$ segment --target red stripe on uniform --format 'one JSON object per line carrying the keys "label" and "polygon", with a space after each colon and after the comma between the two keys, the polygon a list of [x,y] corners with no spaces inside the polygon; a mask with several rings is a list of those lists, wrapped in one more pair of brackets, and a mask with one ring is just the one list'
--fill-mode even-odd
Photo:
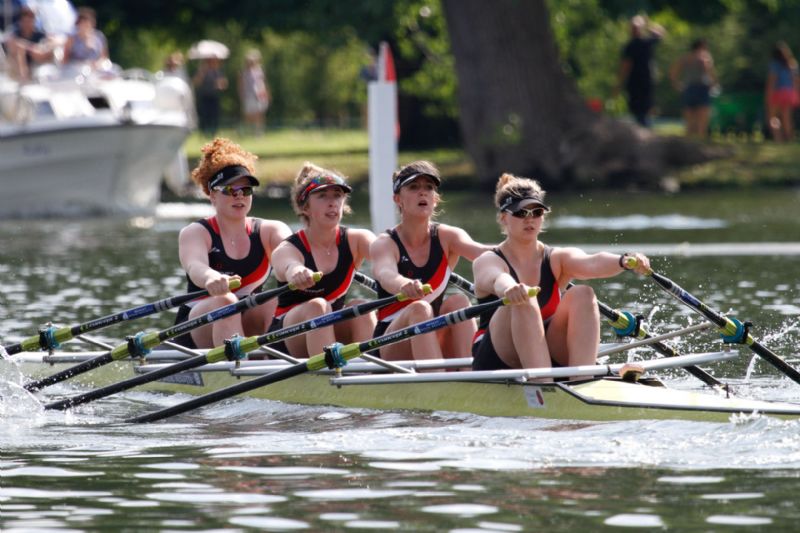
{"label": "red stripe on uniform", "polygon": [[555,312],[561,300],[561,296],[558,284],[557,282],[554,282],[550,298],[546,304],[541,308],[541,315],[543,320],[546,320],[552,316]]}
{"label": "red stripe on uniform", "polygon": [[[444,255],[436,271],[430,279],[424,282],[430,285],[433,291],[422,300],[430,301],[435,300],[438,296],[437,291],[445,282],[445,275],[448,269],[448,262]],[[404,300],[406,301],[392,303],[377,311],[377,317],[379,321],[383,320],[393,315],[412,303],[414,300]]]}

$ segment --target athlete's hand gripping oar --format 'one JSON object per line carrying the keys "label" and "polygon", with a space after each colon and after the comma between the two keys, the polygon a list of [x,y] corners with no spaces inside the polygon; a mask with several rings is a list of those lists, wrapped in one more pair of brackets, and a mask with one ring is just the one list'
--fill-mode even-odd
{"label": "athlete's hand gripping oar", "polygon": [[748,330],[748,326],[735,319],[728,318],[723,314],[711,308],[684,289],[668,278],[651,270],[647,275],[655,281],[658,286],[687,306],[705,317],[711,322],[719,327],[724,341],[731,343],[738,343],[747,345],[752,351],[766,360],[795,382],[800,384],[800,372],[788,364],[776,354],[753,338]]}
{"label": "athlete's hand gripping oar", "polygon": [[[114,384],[45,405],[45,409],[62,410],[98,399],[187,370],[203,365],[227,360],[237,361],[258,347],[274,343],[319,328],[324,327],[365,314],[392,303],[408,299],[405,295],[399,294],[378,300],[366,302],[330,313],[259,336],[229,339],[224,346],[216,347],[204,354],[156,370],[141,374]],[[423,291],[427,294],[431,292],[430,285],[423,285]]]}
{"label": "athlete's hand gripping oar", "polygon": [[[5,347],[6,353],[10,355],[26,351],[57,349],[61,343],[66,342],[79,335],[94,331],[122,322],[136,319],[179,306],[200,297],[208,295],[207,289],[167,298],[79,324],[59,328],[51,327],[41,330],[38,335],[29,337],[20,342]],[[232,291],[241,287],[241,282],[237,277],[229,281],[229,287]]]}
{"label": "athlete's hand gripping oar", "polygon": [[[153,348],[162,342],[189,332],[197,328],[255,307],[262,304],[271,299],[294,289],[293,285],[288,284],[281,287],[259,293],[254,293],[239,301],[211,311],[203,315],[160,331],[146,334],[142,333],[128,338],[127,342],[119,345],[110,351],[94,358],[42,379],[24,385],[25,390],[34,391],[65,380],[116,360],[120,360],[130,356],[140,356],[145,355]],[[314,281],[320,281],[322,273],[314,273]]]}
{"label": "athlete's hand gripping oar", "polygon": [[[133,423],[152,422],[189,411],[257,388],[281,381],[309,371],[321,370],[326,367],[342,367],[348,360],[358,357],[364,352],[376,349],[405,340],[416,335],[424,334],[477,317],[482,313],[509,303],[503,298],[465,308],[407,327],[367,341],[345,345],[335,344],[327,347],[323,353],[314,356],[305,361],[281,370],[234,385],[193,399],[186,402],[145,415],[128,420]],[[528,293],[530,297],[535,297],[539,291],[539,287],[532,287]]]}

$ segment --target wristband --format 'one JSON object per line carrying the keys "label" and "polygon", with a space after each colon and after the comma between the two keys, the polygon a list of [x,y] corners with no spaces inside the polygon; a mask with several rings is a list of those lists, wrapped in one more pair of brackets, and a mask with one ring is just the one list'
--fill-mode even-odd
{"label": "wristband", "polygon": [[629,252],[625,252],[621,255],[620,255],[618,263],[620,267],[624,270],[631,270],[626,266],[625,259],[625,258],[630,256]]}

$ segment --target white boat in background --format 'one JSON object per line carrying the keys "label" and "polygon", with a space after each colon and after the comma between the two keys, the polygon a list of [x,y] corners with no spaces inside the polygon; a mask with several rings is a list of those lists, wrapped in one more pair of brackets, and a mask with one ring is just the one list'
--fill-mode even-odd
{"label": "white boat in background", "polygon": [[19,83],[0,71],[0,186],[4,192],[0,197],[0,217],[107,215],[152,215],[159,201],[164,172],[180,152],[192,125],[190,88],[178,77],[155,77],[142,70],[120,71],[109,64],[107,69],[99,70],[85,66],[61,69],[54,65],[44,65],[37,70],[33,82]]}

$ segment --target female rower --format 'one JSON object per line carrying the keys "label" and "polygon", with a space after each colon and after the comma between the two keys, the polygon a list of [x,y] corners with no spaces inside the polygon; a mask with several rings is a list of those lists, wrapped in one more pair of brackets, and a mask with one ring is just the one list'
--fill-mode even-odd
{"label": "female rower", "polygon": [[[478,333],[473,344],[473,370],[585,365],[595,363],[600,336],[598,307],[592,287],[582,285],[564,291],[570,280],[613,277],[626,269],[626,258],[630,256],[637,258],[636,273],[647,274],[650,260],[642,254],[615,254],[604,252],[589,254],[574,247],[550,247],[538,240],[546,214],[550,209],[544,202],[545,193],[537,181],[505,174],[500,177],[496,189],[495,204],[499,212],[497,218],[506,239],[496,248],[481,255],[473,264],[476,294],[481,303],[505,296],[514,305],[504,306],[481,316]],[[537,298],[528,298],[527,289],[537,285],[542,289]]]}
{"label": "female rower", "polygon": [[[296,178],[291,193],[292,206],[305,227],[289,237],[276,249],[273,257],[276,277],[280,284],[290,283],[299,289],[280,296],[275,316],[270,331],[293,325],[342,308],[346,294],[352,282],[355,271],[369,255],[369,247],[375,237],[370,230],[349,228],[340,225],[343,214],[351,212],[346,200],[352,189],[343,177],[334,172],[306,162]],[[302,336],[290,338],[273,346],[296,357],[306,357],[320,353],[324,347],[338,340],[344,343],[368,340],[374,326],[374,317],[371,313],[335,325],[312,330]],[[323,273],[322,279],[315,283],[312,274],[318,271]]]}
{"label": "female rower", "polygon": [[[207,289],[210,296],[193,301],[178,310],[177,324],[238,300],[261,289],[270,272],[270,262],[273,251],[291,232],[283,222],[247,217],[252,205],[253,188],[260,182],[253,174],[256,157],[228,139],[218,138],[202,147],[203,157],[192,173],[192,179],[209,198],[215,211],[213,216],[192,223],[182,229],[179,236],[179,254],[181,265],[186,272],[189,291]],[[236,334],[247,336],[264,333],[271,323],[277,302],[271,301],[257,307],[201,327],[179,338],[178,342],[186,346],[204,348],[223,345],[224,340]],[[241,285],[234,293],[228,289],[231,279],[240,279]]]}
{"label": "female rower", "polygon": [[[379,284],[378,298],[401,292],[413,300],[390,305],[379,310],[374,336],[379,336],[470,305],[468,298],[462,294],[455,294],[445,298],[444,294],[451,272],[461,256],[471,261],[490,248],[476,242],[461,228],[432,222],[441,199],[438,191],[441,181],[439,170],[429,161],[416,161],[403,167],[393,174],[393,199],[400,213],[400,224],[378,236],[371,248],[374,275]],[[474,321],[469,320],[428,334],[416,336],[409,340],[384,347],[380,351],[381,357],[388,360],[409,359],[433,359],[445,357],[469,357],[470,343],[476,328]],[[423,295],[422,284],[429,284],[433,290],[429,295]]]}

